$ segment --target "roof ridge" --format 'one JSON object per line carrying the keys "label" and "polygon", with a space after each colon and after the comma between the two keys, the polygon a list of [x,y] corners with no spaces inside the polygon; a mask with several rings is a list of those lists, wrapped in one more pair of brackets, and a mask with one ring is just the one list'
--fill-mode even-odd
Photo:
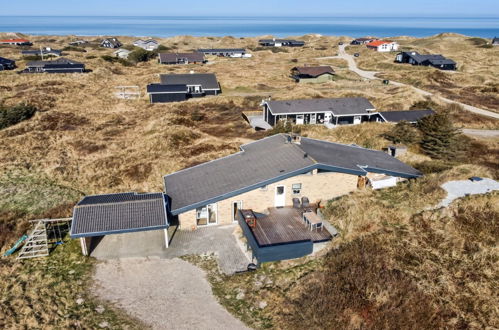
{"label": "roof ridge", "polygon": [[75,208],[80,208],[97,206],[114,205],[128,203],[139,203],[151,201],[162,200],[165,198],[163,197],[159,197],[155,198],[147,199],[137,200],[119,201],[107,203],[98,203],[92,204],[76,205]]}

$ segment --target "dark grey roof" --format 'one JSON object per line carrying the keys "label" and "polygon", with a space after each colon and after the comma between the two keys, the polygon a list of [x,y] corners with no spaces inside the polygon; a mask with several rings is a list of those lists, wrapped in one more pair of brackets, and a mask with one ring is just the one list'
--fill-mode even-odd
{"label": "dark grey roof", "polygon": [[172,214],[177,214],[211,203],[231,197],[286,178],[305,173],[317,168],[359,175],[364,175],[368,172],[360,166],[368,166],[372,171],[407,177],[416,177],[422,174],[418,171],[383,152],[329,142],[303,138],[300,145],[290,142],[291,138],[284,134],[279,134],[241,146],[241,151],[235,154],[173,173],[164,177],[165,190],[170,199]]}
{"label": "dark grey roof", "polygon": [[246,51],[245,49],[241,48],[212,48],[210,49],[198,49],[198,52],[205,53],[228,53],[232,52],[237,53],[242,53]]}
{"label": "dark grey roof", "polygon": [[201,85],[203,89],[221,89],[214,73],[203,73],[198,74],[192,73],[194,74],[161,74],[160,77],[161,84],[166,85]]}
{"label": "dark grey roof", "polygon": [[10,65],[14,63],[16,62],[13,60],[11,60],[6,58],[0,57],[0,64],[5,64]]}
{"label": "dark grey roof", "polygon": [[47,49],[41,49],[36,50],[23,50],[21,51],[22,55],[53,55],[60,56],[62,55],[62,51],[61,50]]}
{"label": "dark grey roof", "polygon": [[457,63],[450,59],[445,58],[443,59],[433,59],[427,60],[433,65],[454,65]]}
{"label": "dark grey roof", "polygon": [[118,39],[113,37],[114,38],[107,38],[103,40],[102,39],[101,45],[103,45],[104,43],[108,43],[113,46],[111,47],[113,48],[117,48],[122,46],[122,44]]}
{"label": "dark grey roof", "polygon": [[27,66],[32,67],[46,67],[52,65],[82,65],[82,63],[72,60],[64,58],[58,58],[57,60],[45,61],[31,61],[26,64]]}
{"label": "dark grey roof", "polygon": [[162,93],[187,93],[188,91],[187,85],[170,85],[154,84],[151,84],[147,85],[147,93],[153,94]]}
{"label": "dark grey roof", "polygon": [[198,203],[207,204],[206,201],[219,196],[252,186],[258,187],[265,185],[265,181],[297,171],[302,170],[307,167],[314,165],[314,161],[304,157],[304,152],[291,143],[285,143],[286,139],[285,135],[275,135],[252,143],[241,146],[241,152],[222,158],[179,171],[164,177],[165,190],[171,201],[171,210],[177,210]]}
{"label": "dark grey roof", "polygon": [[415,122],[426,116],[433,115],[435,112],[432,110],[406,110],[402,111],[393,111],[379,112],[385,121],[390,122],[401,122],[399,121]]}
{"label": "dark grey roof", "polygon": [[[407,56],[411,58],[418,64],[420,64],[426,61],[428,61],[432,63],[433,64],[437,63],[439,64],[456,64],[455,62],[439,54],[427,54],[423,55],[418,53],[419,52],[402,52],[402,54],[406,54]],[[444,61],[441,63],[439,63],[439,61]]]}
{"label": "dark grey roof", "polygon": [[148,230],[152,230],[168,228],[168,221],[166,213],[166,199],[162,193],[139,194],[131,192],[126,193],[86,196],[76,205],[73,211],[73,217],[71,229],[71,237],[77,237],[98,236],[112,234]]}
{"label": "dark grey roof", "polygon": [[364,169],[368,172],[380,172],[397,176],[403,174],[414,177],[421,176],[420,172],[408,165],[382,151],[368,149],[357,146],[347,145],[306,138],[301,138],[300,148],[317,162],[329,166],[357,170],[360,168]]}
{"label": "dark grey roof", "polygon": [[494,37],[492,40],[492,44],[499,44],[499,38],[498,37]]}
{"label": "dark grey roof", "polygon": [[369,109],[374,111],[375,107],[365,98],[361,97],[354,97],[350,98],[334,98],[312,99],[287,100],[283,101],[266,101],[274,115],[279,114],[294,114],[301,113],[324,112],[332,112],[335,116],[344,115],[367,114]]}
{"label": "dark grey roof", "polygon": [[195,52],[191,53],[160,53],[159,55],[159,59],[161,63],[176,63],[179,61],[186,59],[190,62],[202,62],[205,60],[204,55],[203,53],[198,52]]}

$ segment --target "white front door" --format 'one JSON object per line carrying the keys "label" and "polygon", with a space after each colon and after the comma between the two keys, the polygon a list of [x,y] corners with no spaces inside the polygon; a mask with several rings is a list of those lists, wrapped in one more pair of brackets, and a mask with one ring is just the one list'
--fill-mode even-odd
{"label": "white front door", "polygon": [[296,124],[299,125],[303,125],[304,123],[304,115],[297,115],[296,118]]}
{"label": "white front door", "polygon": [[285,205],[285,186],[276,186],[275,193],[275,207],[284,207]]}
{"label": "white front door", "polygon": [[316,124],[316,114],[314,113],[315,114],[311,114],[310,117],[310,124]]}
{"label": "white front door", "polygon": [[361,116],[354,116],[353,123],[354,124],[360,124],[361,122]]}

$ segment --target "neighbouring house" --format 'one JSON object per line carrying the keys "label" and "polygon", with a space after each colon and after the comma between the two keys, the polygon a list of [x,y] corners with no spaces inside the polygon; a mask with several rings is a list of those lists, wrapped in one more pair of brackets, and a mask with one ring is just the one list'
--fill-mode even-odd
{"label": "neighbouring house", "polygon": [[116,51],[113,52],[113,54],[117,57],[125,59],[127,59],[131,51],[126,49],[121,48]]}
{"label": "neighbouring house", "polygon": [[414,110],[392,111],[386,111],[378,112],[383,122],[397,123],[400,122],[405,121],[413,124],[425,117],[435,114],[434,110],[427,109],[429,110]]}
{"label": "neighbouring house", "polygon": [[36,61],[28,62],[25,69],[20,73],[81,73],[85,72],[85,65],[82,63],[64,58],[58,58],[60,59],[49,61]]}
{"label": "neighbouring house", "polygon": [[251,54],[247,54],[245,49],[241,48],[222,48],[214,49],[216,48],[211,48],[209,49],[198,49],[198,52],[202,53],[205,55],[210,55],[223,57],[242,58],[247,58],[251,57]]}
{"label": "neighbouring house", "polygon": [[32,44],[29,40],[20,38],[22,39],[6,39],[0,40],[0,44],[14,45],[19,46],[31,46]]}
{"label": "neighbouring house", "polygon": [[305,45],[305,42],[291,39],[278,39],[272,38],[274,39],[262,39],[258,41],[261,46],[276,47],[284,47],[282,46],[291,47],[301,47]]}
{"label": "neighbouring house", "polygon": [[221,93],[221,88],[214,73],[207,73],[199,74],[191,73],[189,74],[164,74],[160,75],[160,84],[149,84],[147,87],[147,92],[149,95],[150,103],[161,103],[183,101],[189,98],[198,97],[202,97],[208,95],[217,95]]}
{"label": "neighbouring house", "polygon": [[351,41],[350,45],[364,45],[374,41],[379,40],[375,38],[358,38]]}
{"label": "neighbouring house", "polygon": [[137,47],[141,48],[145,50],[152,51],[158,48],[159,46],[159,42],[153,39],[149,39],[143,40],[144,39],[139,39],[135,41],[134,40],[133,44],[136,48]]}
{"label": "neighbouring house", "polygon": [[330,66],[306,66],[302,67],[294,67],[291,71],[291,76],[296,82],[311,83],[322,83],[333,80],[335,72]]}
{"label": "neighbouring house", "polygon": [[158,57],[159,63],[164,64],[192,64],[205,63],[205,58],[203,53],[197,52],[191,53],[160,53]]}
{"label": "neighbouring house", "polygon": [[71,46],[80,46],[86,44],[88,44],[88,41],[80,39],[78,40],[77,40],[67,43]]}
{"label": "neighbouring house", "polygon": [[408,63],[413,65],[424,66],[431,66],[443,70],[456,70],[457,66],[456,62],[443,56],[439,54],[430,54],[422,55],[417,52],[411,51],[413,52],[402,52],[396,55],[395,62],[400,63]]}
{"label": "neighbouring house", "polygon": [[16,65],[14,60],[7,59],[7,58],[0,57],[0,71],[7,70],[12,70],[16,68]]}
{"label": "neighbouring house", "polygon": [[159,44],[156,40],[152,39],[150,39],[144,40],[140,39],[133,42],[134,47],[135,46],[141,48],[145,50],[150,51],[156,50],[159,46]]}
{"label": "neighbouring house", "polygon": [[118,39],[113,37],[114,38],[107,38],[101,41],[100,46],[106,48],[118,48],[122,46],[122,44]]}
{"label": "neighbouring house", "polygon": [[397,42],[380,40],[376,40],[366,44],[366,47],[370,49],[376,50],[378,52],[386,52],[397,51],[399,47],[399,45]]}
{"label": "neighbouring house", "polygon": [[152,230],[164,230],[165,240],[165,246],[168,247],[168,235],[167,230],[169,226],[168,215],[168,200],[163,193],[148,193],[140,194],[132,192],[126,193],[108,194],[87,196],[77,203],[73,210],[73,215],[70,236],[73,238],[79,238],[81,243],[82,251],[83,255],[90,255],[92,246],[92,239],[98,240],[106,235],[127,233]]}
{"label": "neighbouring house", "polygon": [[332,128],[336,125],[357,124],[368,121],[379,121],[379,116],[375,108],[366,98],[360,97],[353,97],[349,98],[329,98],[286,100],[279,101],[265,100],[262,103],[263,108],[262,119],[271,126],[275,126],[280,121],[288,121],[296,125],[311,124],[321,124]]}
{"label": "neighbouring house", "polygon": [[[319,223],[325,225],[320,216],[320,206],[329,200],[358,190],[359,182],[365,182],[382,175],[392,178],[395,182],[405,179],[416,178],[422,175],[419,171],[382,151],[371,150],[352,145],[347,145],[284,134],[277,134],[248,144],[242,145],[238,153],[178,171],[164,177],[165,190],[169,203],[169,213],[173,221],[179,224],[181,230],[191,230],[207,226],[229,224],[237,221],[242,229],[248,244],[259,263],[263,262],[301,257],[312,252],[314,243],[332,239],[327,225],[314,236],[304,223],[304,216],[308,217],[309,225]],[[298,205],[297,200],[303,203]]]}
{"label": "neighbouring house", "polygon": [[491,40],[493,41],[490,43],[494,46],[499,46],[499,38],[495,37]]}
{"label": "neighbouring house", "polygon": [[43,48],[32,50],[22,50],[21,53],[24,56],[50,56],[59,57],[63,54],[61,50],[56,50],[49,47],[43,47]]}

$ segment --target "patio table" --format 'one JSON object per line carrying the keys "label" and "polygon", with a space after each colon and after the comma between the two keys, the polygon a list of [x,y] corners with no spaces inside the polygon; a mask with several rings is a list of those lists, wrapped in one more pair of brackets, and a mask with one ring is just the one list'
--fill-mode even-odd
{"label": "patio table", "polygon": [[310,225],[310,229],[311,231],[314,227],[316,228],[320,226],[322,231],[322,219],[316,213],[312,212],[307,212],[303,213],[303,215],[304,220]]}

